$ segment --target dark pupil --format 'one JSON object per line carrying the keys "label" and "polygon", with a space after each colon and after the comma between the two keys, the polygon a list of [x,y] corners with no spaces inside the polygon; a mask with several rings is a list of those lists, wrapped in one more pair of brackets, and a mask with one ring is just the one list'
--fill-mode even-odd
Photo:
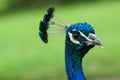
{"label": "dark pupil", "polygon": [[78,39],[80,37],[80,33],[75,31],[76,32],[71,33],[73,34],[73,38],[75,39]]}

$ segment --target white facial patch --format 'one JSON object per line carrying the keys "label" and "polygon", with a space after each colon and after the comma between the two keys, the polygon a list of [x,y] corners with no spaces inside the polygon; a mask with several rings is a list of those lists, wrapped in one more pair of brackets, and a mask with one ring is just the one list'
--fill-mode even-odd
{"label": "white facial patch", "polygon": [[[91,33],[89,33],[88,37],[80,31],[78,31],[80,34],[80,36],[85,38],[86,40],[82,42],[78,41],[75,37],[74,39],[74,33],[72,33],[68,32],[69,37],[70,39],[73,43],[81,45],[83,43],[87,43],[87,46],[92,45],[97,45],[101,46],[102,45],[100,41],[96,36],[95,34]],[[73,31],[74,31],[74,30],[73,29]]]}
{"label": "white facial patch", "polygon": [[80,42],[79,41],[74,39],[72,35],[72,33],[68,32],[70,40],[74,43],[76,44],[80,44]]}
{"label": "white facial patch", "polygon": [[84,37],[86,40],[91,41],[93,40],[89,39],[89,37],[88,37],[81,32],[79,31],[82,37]]}
{"label": "white facial patch", "polygon": [[[80,41],[77,40],[73,38],[73,34],[69,32],[68,32],[70,40],[74,43],[76,44],[80,44]],[[80,35],[86,39],[87,41],[91,42],[93,40],[90,39],[88,39],[90,38],[85,35],[80,31],[79,30]]]}
{"label": "white facial patch", "polygon": [[92,45],[93,43],[93,41],[90,37],[91,35],[95,37],[97,36],[93,35],[95,34],[89,33],[89,36],[88,37],[81,32],[80,31],[82,37],[83,35],[84,39],[85,37],[87,41],[86,40],[87,45]]}

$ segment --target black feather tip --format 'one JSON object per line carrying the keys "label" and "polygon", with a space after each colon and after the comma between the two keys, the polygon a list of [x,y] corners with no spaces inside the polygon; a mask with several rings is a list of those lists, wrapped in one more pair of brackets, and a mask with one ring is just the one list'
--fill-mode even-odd
{"label": "black feather tip", "polygon": [[41,39],[44,43],[48,43],[48,35],[47,31],[49,27],[49,22],[52,17],[53,19],[53,14],[55,10],[55,8],[54,7],[50,7],[49,9],[48,7],[47,14],[44,15],[43,21],[40,21],[39,28],[39,32],[40,30],[39,35]]}

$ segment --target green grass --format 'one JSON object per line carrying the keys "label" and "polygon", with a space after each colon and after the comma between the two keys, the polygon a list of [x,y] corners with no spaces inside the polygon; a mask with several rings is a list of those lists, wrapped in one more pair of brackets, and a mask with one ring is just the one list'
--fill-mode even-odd
{"label": "green grass", "polygon": [[[46,10],[46,8],[39,8],[41,9],[25,10],[16,12],[2,16],[1,15],[0,22],[0,79],[3,80],[56,80],[66,80],[66,76],[64,68],[64,39],[65,41],[64,35],[59,36],[59,35],[53,37],[52,35],[49,39],[49,43],[47,45],[43,43],[40,39],[38,35],[39,29],[38,31],[38,27],[40,19],[42,19],[44,14]],[[119,26],[120,20],[120,16],[119,18],[120,10],[120,2],[114,3],[116,2],[108,2],[110,3],[104,2],[99,2],[101,3],[87,4],[78,4],[80,3],[75,4],[60,6],[56,6],[56,15],[60,16],[62,18],[67,22],[71,24],[73,23],[86,21],[90,23],[95,29],[97,36],[102,40],[104,47],[105,48],[96,47],[93,49],[85,56],[83,64],[84,70],[85,73],[87,78],[93,80],[96,78],[106,78],[119,77],[120,73],[119,65],[120,67],[119,48],[120,44],[119,42],[120,36],[119,38],[120,30]]]}

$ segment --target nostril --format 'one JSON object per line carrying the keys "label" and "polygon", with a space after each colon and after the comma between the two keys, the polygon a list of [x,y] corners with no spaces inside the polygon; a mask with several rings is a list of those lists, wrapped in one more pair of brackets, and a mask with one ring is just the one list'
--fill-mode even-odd
{"label": "nostril", "polygon": [[96,39],[96,35],[91,33],[90,33],[88,37],[89,39],[94,41]]}
{"label": "nostril", "polygon": [[93,37],[88,37],[90,38],[88,39],[95,40],[95,38]]}

